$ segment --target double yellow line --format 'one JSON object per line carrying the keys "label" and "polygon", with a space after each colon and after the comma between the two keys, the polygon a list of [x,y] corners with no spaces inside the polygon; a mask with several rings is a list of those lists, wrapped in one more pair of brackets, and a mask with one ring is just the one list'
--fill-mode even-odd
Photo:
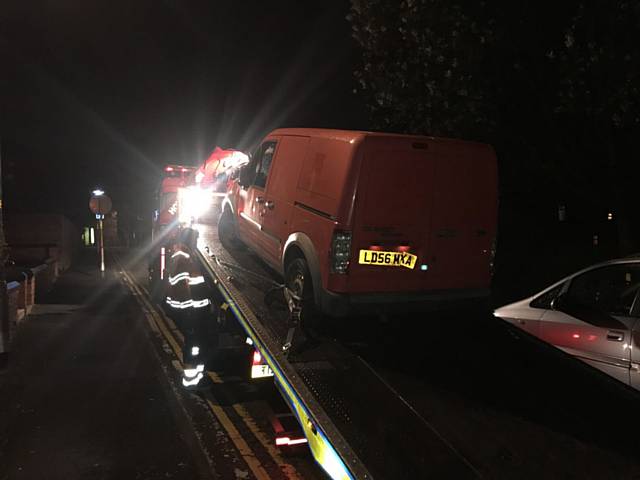
{"label": "double yellow line", "polygon": [[[132,277],[118,262],[123,280],[141,308],[153,332],[161,334],[170,346],[176,358],[172,361],[173,367],[181,373],[184,367],[182,360],[182,346],[184,342],[184,337],[171,319],[158,309],[150,302],[147,290],[138,284]],[[221,425],[252,472],[257,480],[270,480],[269,475],[249,445],[240,433],[222,407],[213,399],[212,395],[207,395],[205,399],[210,410]],[[276,447],[260,429],[245,407],[240,404],[233,404],[232,407],[247,427],[262,445],[279,469],[290,480],[302,480],[294,466],[284,461]],[[208,376],[215,383],[224,383],[216,372],[209,371]]]}

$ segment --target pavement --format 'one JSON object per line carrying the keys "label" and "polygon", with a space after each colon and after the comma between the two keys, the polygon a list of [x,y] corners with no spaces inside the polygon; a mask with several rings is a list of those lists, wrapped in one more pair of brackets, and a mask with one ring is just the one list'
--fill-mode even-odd
{"label": "pavement", "polygon": [[21,324],[6,368],[0,375],[0,479],[201,479],[219,476],[199,447],[182,408],[178,404],[152,344],[139,307],[129,290],[121,282],[115,270],[109,270],[103,278],[93,264],[94,256],[85,251],[76,266],[63,274],[41,304],[36,305],[31,315]]}

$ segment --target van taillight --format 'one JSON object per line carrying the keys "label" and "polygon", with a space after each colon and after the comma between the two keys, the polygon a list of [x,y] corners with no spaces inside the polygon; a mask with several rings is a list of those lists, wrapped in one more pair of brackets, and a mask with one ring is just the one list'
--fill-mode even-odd
{"label": "van taillight", "polygon": [[259,351],[258,350],[254,350],[252,361],[252,365],[258,365],[262,364],[262,357]]}
{"label": "van taillight", "polygon": [[346,274],[348,268],[351,251],[351,244],[352,236],[351,232],[345,231],[335,231],[333,235],[331,250],[331,269],[332,273]]}
{"label": "van taillight", "polygon": [[410,246],[404,245],[393,247],[385,247],[378,245],[370,245],[367,249],[374,251],[383,251],[387,249],[393,249],[393,250],[398,252],[407,253],[411,251],[411,247]]}

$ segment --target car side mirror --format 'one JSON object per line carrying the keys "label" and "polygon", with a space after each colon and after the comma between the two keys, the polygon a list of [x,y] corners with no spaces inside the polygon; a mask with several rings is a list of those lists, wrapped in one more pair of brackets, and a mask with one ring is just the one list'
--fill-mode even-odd
{"label": "car side mirror", "polygon": [[551,300],[550,304],[550,308],[553,310],[561,310],[566,304],[566,293],[561,293]]}

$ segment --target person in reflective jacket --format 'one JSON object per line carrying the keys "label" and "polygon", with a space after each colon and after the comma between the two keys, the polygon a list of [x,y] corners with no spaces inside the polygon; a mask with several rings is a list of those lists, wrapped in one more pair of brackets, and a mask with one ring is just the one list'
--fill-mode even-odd
{"label": "person in reflective jacket", "polygon": [[205,323],[211,307],[207,285],[200,269],[194,259],[193,253],[195,248],[197,233],[191,229],[183,229],[178,236],[177,242],[173,245],[172,252],[168,260],[167,292],[165,301],[171,310],[171,314],[184,336],[183,359],[184,367],[182,383],[186,387],[196,387],[206,375],[205,368],[205,352],[204,348],[206,334]]}

